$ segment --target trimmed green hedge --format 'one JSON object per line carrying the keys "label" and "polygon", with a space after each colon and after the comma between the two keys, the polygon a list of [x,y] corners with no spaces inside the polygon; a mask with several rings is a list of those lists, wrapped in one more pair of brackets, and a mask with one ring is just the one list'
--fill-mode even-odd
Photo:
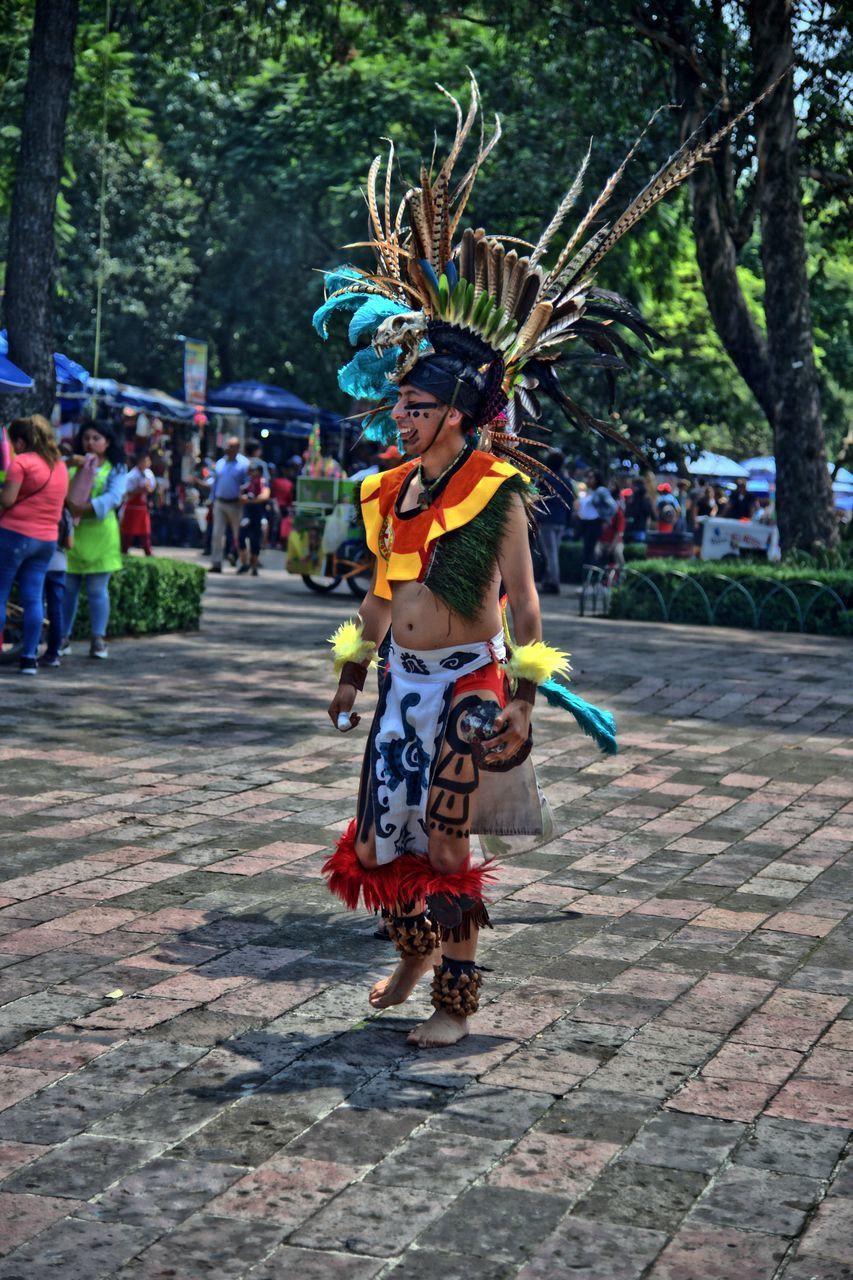
{"label": "trimmed green hedge", "polygon": [[635,567],[655,585],[663,598],[664,610],[654,590],[636,574],[626,574],[611,596],[609,616],[616,618],[707,625],[742,627],[776,631],[800,631],[828,635],[853,635],[853,572],[846,570],[808,570],[801,567],[729,560],[716,562],[651,560]]}
{"label": "trimmed green hedge", "polygon": [[[563,541],[560,545],[559,554],[561,583],[573,582],[580,583],[582,579],[583,545],[581,541]],[[626,544],[624,548],[626,563],[645,559],[645,546],[638,544]]]}
{"label": "trimmed green hedge", "polygon": [[[109,583],[110,603],[109,636],[134,635],[161,632],[198,629],[207,574],[202,566],[159,556],[146,557],[126,556],[123,571],[113,575]],[[73,638],[89,636],[89,615],[85,589],[81,589]]]}

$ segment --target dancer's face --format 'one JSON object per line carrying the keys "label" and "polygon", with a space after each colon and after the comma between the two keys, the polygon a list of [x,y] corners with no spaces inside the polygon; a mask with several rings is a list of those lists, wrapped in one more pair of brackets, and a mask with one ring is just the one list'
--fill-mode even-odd
{"label": "dancer's face", "polygon": [[418,388],[405,386],[400,387],[398,399],[390,414],[398,426],[404,453],[411,458],[419,457],[429,449],[436,439],[448,410],[448,406]]}

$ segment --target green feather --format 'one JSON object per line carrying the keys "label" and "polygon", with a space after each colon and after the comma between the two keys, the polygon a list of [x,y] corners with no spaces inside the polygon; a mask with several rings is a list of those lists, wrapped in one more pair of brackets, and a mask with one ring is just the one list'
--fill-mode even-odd
{"label": "green feather", "polygon": [[484,608],[488,591],[493,580],[500,547],[508,525],[515,494],[519,495],[528,509],[534,504],[536,496],[534,488],[519,475],[512,475],[498,488],[486,507],[461,528],[443,535],[435,543],[430,564],[424,579],[425,585],[453,611],[467,620],[475,620]]}

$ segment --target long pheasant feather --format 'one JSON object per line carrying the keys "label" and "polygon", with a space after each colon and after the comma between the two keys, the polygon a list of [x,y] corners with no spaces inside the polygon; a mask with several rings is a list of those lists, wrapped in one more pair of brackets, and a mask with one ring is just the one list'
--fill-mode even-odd
{"label": "long pheasant feather", "polygon": [[592,145],[592,140],[590,140],[589,148],[573,181],[568,191],[561,201],[550,222],[540,237],[530,257],[531,265],[535,265],[546,251],[553,237],[559,229],[569,211],[573,207],[582,188],[584,176],[590,160]]}
{"label": "long pheasant feather", "polygon": [[608,234],[585,264],[587,271],[592,270],[618,240],[656,204],[694,172],[699,165],[711,159],[712,154],[718,145],[775,87],[779,77],[761,95],[749,103],[705,142],[697,146],[691,146],[691,138],[664,165],[617,220]]}
{"label": "long pheasant feather", "polygon": [[587,212],[565,245],[547,279],[546,284],[553,282],[559,277],[575,245],[579,243],[600,211],[609,201],[612,194],[622,177],[627,167],[657,116],[666,107],[659,107],[654,112],[621,163],[607,181],[599,196],[594,200]]}

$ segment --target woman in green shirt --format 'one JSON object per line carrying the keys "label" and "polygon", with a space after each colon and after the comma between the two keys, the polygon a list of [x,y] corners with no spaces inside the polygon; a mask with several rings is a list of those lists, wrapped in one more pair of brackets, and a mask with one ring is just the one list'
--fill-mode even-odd
{"label": "woman in green shirt", "polygon": [[123,498],[127,474],[122,446],[109,422],[98,420],[83,425],[74,441],[74,455],[70,461],[72,478],[83,462],[85,454],[94,454],[99,463],[89,500],[82,504],[69,499],[67,503],[72,515],[80,520],[74,532],[73,546],[68,550],[64,610],[64,640],[59,653],[70,653],[70,635],[73,627],[81,584],[85,581],[91,624],[90,658],[106,658],[108,653],[105,639],[109,614],[108,586],[111,575],[122,567],[117,509]]}

